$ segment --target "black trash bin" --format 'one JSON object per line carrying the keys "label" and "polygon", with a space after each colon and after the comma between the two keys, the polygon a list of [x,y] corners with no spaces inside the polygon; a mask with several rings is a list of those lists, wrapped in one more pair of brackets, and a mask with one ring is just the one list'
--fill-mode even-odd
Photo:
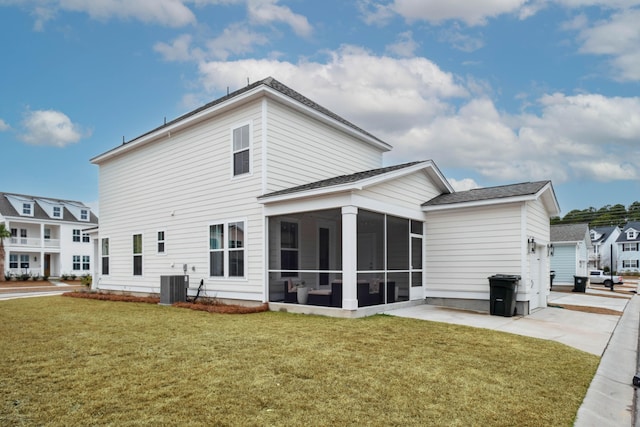
{"label": "black trash bin", "polygon": [[522,277],[515,275],[497,274],[488,278],[490,283],[490,314],[507,317],[512,317],[515,313],[516,304],[515,291],[517,285]]}
{"label": "black trash bin", "polygon": [[572,291],[574,292],[578,292],[585,293],[586,291],[586,283],[588,279],[588,277],[580,276],[574,276],[574,287]]}
{"label": "black trash bin", "polygon": [[556,275],[555,271],[553,270],[551,270],[550,273],[550,285],[551,289],[553,285],[553,281]]}

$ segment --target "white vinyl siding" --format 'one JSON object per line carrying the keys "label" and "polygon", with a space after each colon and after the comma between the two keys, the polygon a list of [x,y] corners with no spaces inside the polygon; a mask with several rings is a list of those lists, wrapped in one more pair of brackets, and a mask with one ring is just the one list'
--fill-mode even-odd
{"label": "white vinyl siding", "polygon": [[277,102],[269,100],[267,104],[268,118],[268,173],[267,192],[275,191],[342,175],[378,168],[382,166],[382,151],[362,141],[356,139],[336,129],[328,127],[309,119],[304,114],[287,109]]}
{"label": "white vinyl siding", "polygon": [[467,298],[466,293],[485,293],[488,300],[489,285],[488,277],[495,274],[521,274],[522,246],[521,203],[493,206],[428,212],[426,226],[426,258],[427,296],[431,290],[452,293],[460,293],[460,298]]}
{"label": "white vinyl siding", "polygon": [[358,193],[358,196],[366,197],[388,205],[384,208],[387,213],[393,213],[399,216],[411,216],[415,218],[415,214],[409,215],[407,211],[402,212],[397,209],[414,210],[419,213],[417,219],[421,219],[423,215],[421,205],[425,202],[441,194],[441,191],[435,188],[431,180],[425,174],[422,170],[403,177],[385,182],[365,189]]}
{"label": "white vinyl siding", "polygon": [[[144,277],[137,277],[132,289],[141,292],[159,292],[160,276],[182,274],[183,264],[187,264],[191,283],[196,284],[204,278],[207,295],[221,297],[236,297],[249,300],[261,300],[263,291],[262,220],[262,206],[255,201],[262,193],[261,179],[262,149],[258,142],[262,138],[260,121],[261,117],[260,102],[220,115],[214,122],[205,122],[180,132],[168,135],[150,144],[100,164],[100,234],[109,236],[110,260],[109,276],[102,279],[100,286],[109,289],[123,289],[130,285],[131,271],[131,234],[139,232],[145,234],[144,255]],[[209,274],[208,227],[212,224],[239,217],[245,218],[248,245],[245,249],[245,280],[232,280],[210,279]],[[252,122],[252,174],[242,179],[233,179],[230,175],[231,144],[230,139],[231,130],[239,123]],[[171,240],[171,250],[162,255],[157,254],[156,241],[158,229],[164,230]]]}

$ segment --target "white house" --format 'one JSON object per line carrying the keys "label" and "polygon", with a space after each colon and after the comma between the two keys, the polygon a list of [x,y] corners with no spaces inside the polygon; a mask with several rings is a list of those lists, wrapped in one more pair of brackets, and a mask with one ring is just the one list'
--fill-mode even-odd
{"label": "white house", "polygon": [[554,254],[551,260],[551,270],[555,271],[554,285],[574,285],[574,276],[588,277],[588,264],[589,254],[592,250],[592,244],[588,224],[560,224],[551,226],[551,243],[553,244]]}
{"label": "white house", "polygon": [[82,202],[8,193],[0,193],[0,220],[11,233],[11,237],[5,240],[5,272],[14,276],[26,275],[57,276],[64,274],[84,275],[93,273],[94,254],[92,240],[87,231],[98,226],[98,218]]}
{"label": "white house", "polygon": [[640,222],[633,221],[626,224],[617,239],[616,242],[618,248],[617,271],[620,274],[627,272],[636,272],[640,271]]}
{"label": "white house", "polygon": [[[615,270],[616,261],[618,258],[618,245],[615,243],[621,232],[620,228],[617,226],[610,226],[606,227],[593,227],[590,231],[591,240],[593,245],[593,250],[590,255],[589,262],[591,267],[597,269],[603,269],[607,266],[610,270],[613,264]],[[611,259],[614,260],[612,264]]]}
{"label": "white house", "polygon": [[[99,166],[101,219],[99,231],[101,264],[97,287],[106,290],[146,293],[159,293],[160,276],[189,274],[191,295],[202,280],[204,296],[256,303],[269,302],[272,308],[355,317],[382,310],[389,304],[424,301],[429,296],[465,301],[476,300],[488,308],[490,273],[516,273],[524,278],[517,296],[523,313],[546,303],[542,296],[548,289],[548,264],[545,246],[549,241],[549,218],[559,211],[550,182],[527,184],[501,199],[500,190],[488,190],[493,196],[460,204],[445,200],[436,207],[424,203],[449,195],[477,193],[456,193],[431,159],[384,167],[383,154],[391,149],[388,144],[270,77],[227,95],[92,159]],[[456,271],[461,264],[470,270],[489,259],[491,268],[483,267],[461,281],[456,275],[441,274],[438,260],[444,250],[457,252],[456,262],[444,264]],[[463,234],[445,243],[435,234],[445,226],[448,215],[463,219],[455,225],[480,234]],[[307,290],[298,296],[295,287],[303,282]],[[504,237],[508,234],[509,248],[505,252]],[[476,251],[484,251],[484,258],[478,259]]]}

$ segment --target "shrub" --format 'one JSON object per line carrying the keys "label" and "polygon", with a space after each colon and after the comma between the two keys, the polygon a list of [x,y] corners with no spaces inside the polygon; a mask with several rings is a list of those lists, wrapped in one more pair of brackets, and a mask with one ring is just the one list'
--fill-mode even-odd
{"label": "shrub", "polygon": [[21,281],[28,281],[30,279],[31,275],[28,273],[23,273],[19,276]]}
{"label": "shrub", "polygon": [[69,277],[66,273],[62,273],[60,277],[61,279],[61,280],[65,281],[69,279]]}
{"label": "shrub", "polygon": [[76,280],[77,276],[77,275],[73,273],[69,276],[70,280]]}
{"label": "shrub", "polygon": [[33,281],[37,281],[41,278],[40,277],[39,273],[34,273],[31,277],[31,278]]}
{"label": "shrub", "polygon": [[88,274],[86,274],[81,277],[81,284],[86,286],[90,286],[92,283],[92,276]]}
{"label": "shrub", "polygon": [[7,271],[6,273],[5,271],[5,280],[9,281],[11,280],[13,276],[12,273]]}

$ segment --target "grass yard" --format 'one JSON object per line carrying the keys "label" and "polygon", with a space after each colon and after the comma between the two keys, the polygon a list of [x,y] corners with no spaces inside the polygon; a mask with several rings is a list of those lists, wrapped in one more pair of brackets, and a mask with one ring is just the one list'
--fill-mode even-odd
{"label": "grass yard", "polygon": [[98,301],[61,297],[41,297],[0,302],[0,425],[244,425],[322,425],[571,426],[599,361],[597,357],[557,343],[481,329],[385,316],[349,320],[271,312],[245,315],[216,314],[148,304]]}

